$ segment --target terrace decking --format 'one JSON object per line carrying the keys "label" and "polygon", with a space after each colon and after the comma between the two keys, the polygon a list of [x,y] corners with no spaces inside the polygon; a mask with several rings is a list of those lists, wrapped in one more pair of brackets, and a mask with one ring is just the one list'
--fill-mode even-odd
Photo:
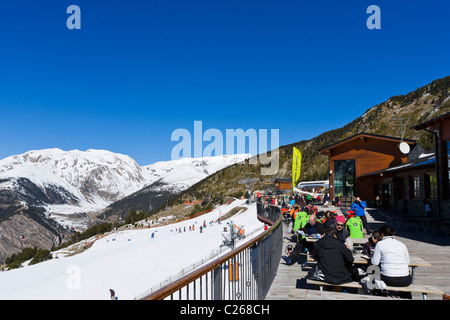
{"label": "terrace decking", "polygon": [[[389,220],[389,215],[380,210],[370,209],[370,208],[365,211],[372,230],[380,227],[384,224],[390,224],[397,232],[396,238],[407,246],[410,255],[418,257],[430,263],[432,266],[418,267],[415,272],[415,278],[414,283],[418,284],[429,285],[437,287],[445,293],[450,294],[450,240],[445,237],[422,233],[412,230],[407,230],[403,228],[399,228],[397,224]],[[307,284],[305,279],[308,269],[302,267],[299,262],[288,267],[281,258],[276,276],[266,296],[265,300],[313,300],[318,299],[325,300],[329,299],[334,300],[374,300],[385,299],[394,300],[395,298],[326,291],[320,291],[313,286]],[[428,300],[442,300],[442,295],[438,294],[428,294]],[[413,300],[422,300],[422,295],[418,293],[412,293]],[[284,242],[284,247],[288,245],[291,242]],[[319,211],[328,209],[318,207]],[[340,210],[334,207],[330,210]],[[299,258],[302,259],[306,259],[306,256]]]}

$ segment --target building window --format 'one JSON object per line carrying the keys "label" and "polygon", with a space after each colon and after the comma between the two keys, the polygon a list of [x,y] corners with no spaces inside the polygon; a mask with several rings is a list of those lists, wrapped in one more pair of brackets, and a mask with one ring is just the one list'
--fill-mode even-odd
{"label": "building window", "polygon": [[397,191],[398,199],[406,198],[405,197],[405,187],[404,178],[402,177],[398,177],[397,180]]}
{"label": "building window", "polygon": [[428,199],[429,198],[437,198],[437,183],[436,174],[428,174],[430,175],[426,175],[427,181],[427,186],[426,191]]}
{"label": "building window", "polygon": [[447,141],[447,160],[448,166],[447,164],[448,169],[447,182],[447,199],[450,199],[450,141]]}
{"label": "building window", "polygon": [[334,183],[333,181],[334,189],[334,195],[355,195],[356,190],[355,189],[355,160],[340,160],[338,161],[334,161]]}
{"label": "building window", "polygon": [[450,169],[448,172],[448,180],[447,195],[447,199],[450,199]]}
{"label": "building window", "polygon": [[419,199],[420,197],[420,177],[418,176],[411,176],[410,179],[410,198],[415,199]]}

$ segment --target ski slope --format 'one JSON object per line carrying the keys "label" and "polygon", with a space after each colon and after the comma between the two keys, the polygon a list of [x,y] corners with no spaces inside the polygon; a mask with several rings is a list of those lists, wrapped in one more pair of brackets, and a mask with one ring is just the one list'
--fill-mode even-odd
{"label": "ski slope", "polygon": [[[211,212],[193,219],[164,226],[137,230],[121,231],[109,234],[95,242],[91,248],[72,256],[65,256],[65,250],[54,252],[55,258],[38,264],[0,273],[0,300],[11,299],[43,299],[58,300],[75,299],[102,300],[110,298],[109,289],[113,289],[120,300],[135,299],[142,298],[153,287],[157,286],[167,278],[179,274],[184,269],[190,270],[192,265],[204,259],[215,259],[223,240],[223,228],[231,219],[233,224],[245,226],[246,235],[253,234],[237,242],[238,247],[264,230],[264,225],[256,217],[256,204],[246,205],[244,200],[235,200],[231,204],[218,206]],[[237,214],[221,223],[208,224],[212,220],[216,221],[220,217],[236,206],[248,207],[246,211]],[[200,233],[199,228],[206,221],[207,227]],[[179,233],[174,230],[185,227],[187,231]],[[189,226],[194,226],[195,231],[189,231]],[[223,254],[230,250],[223,248]]]}

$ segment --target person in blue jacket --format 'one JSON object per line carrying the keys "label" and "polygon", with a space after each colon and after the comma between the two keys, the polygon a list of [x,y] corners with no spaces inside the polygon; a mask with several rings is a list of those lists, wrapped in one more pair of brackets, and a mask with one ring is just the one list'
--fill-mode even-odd
{"label": "person in blue jacket", "polygon": [[365,213],[365,209],[367,206],[366,202],[360,200],[360,197],[356,197],[356,200],[352,203],[351,208],[355,213],[356,216],[360,217],[361,220],[363,224],[363,226],[367,233],[369,234],[373,231],[371,231],[369,226],[368,225],[367,219]]}

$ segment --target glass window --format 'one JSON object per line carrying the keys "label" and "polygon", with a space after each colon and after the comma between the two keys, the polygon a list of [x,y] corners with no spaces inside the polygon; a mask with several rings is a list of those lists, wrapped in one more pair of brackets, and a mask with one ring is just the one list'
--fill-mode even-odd
{"label": "glass window", "polygon": [[449,168],[448,175],[448,184],[447,193],[448,193],[447,195],[447,199],[450,199],[450,170]]}
{"label": "glass window", "polygon": [[450,168],[450,141],[447,141],[447,153],[448,165],[449,170]]}
{"label": "glass window", "polygon": [[437,183],[436,174],[429,174],[428,176],[427,174],[428,184],[427,192],[429,198],[437,198]]}
{"label": "glass window", "polygon": [[338,161],[334,161],[334,194],[337,195],[354,195],[356,190],[355,189],[355,160],[342,160]]}
{"label": "glass window", "polygon": [[410,198],[416,199],[420,198],[420,177],[418,176],[413,176],[411,177],[410,178]]}
{"label": "glass window", "polygon": [[450,197],[450,141],[447,141],[447,153],[448,171],[447,189],[447,199],[449,199]]}
{"label": "glass window", "polygon": [[402,177],[398,177],[397,180],[397,187],[398,199],[401,199],[405,197],[405,187],[404,178]]}

